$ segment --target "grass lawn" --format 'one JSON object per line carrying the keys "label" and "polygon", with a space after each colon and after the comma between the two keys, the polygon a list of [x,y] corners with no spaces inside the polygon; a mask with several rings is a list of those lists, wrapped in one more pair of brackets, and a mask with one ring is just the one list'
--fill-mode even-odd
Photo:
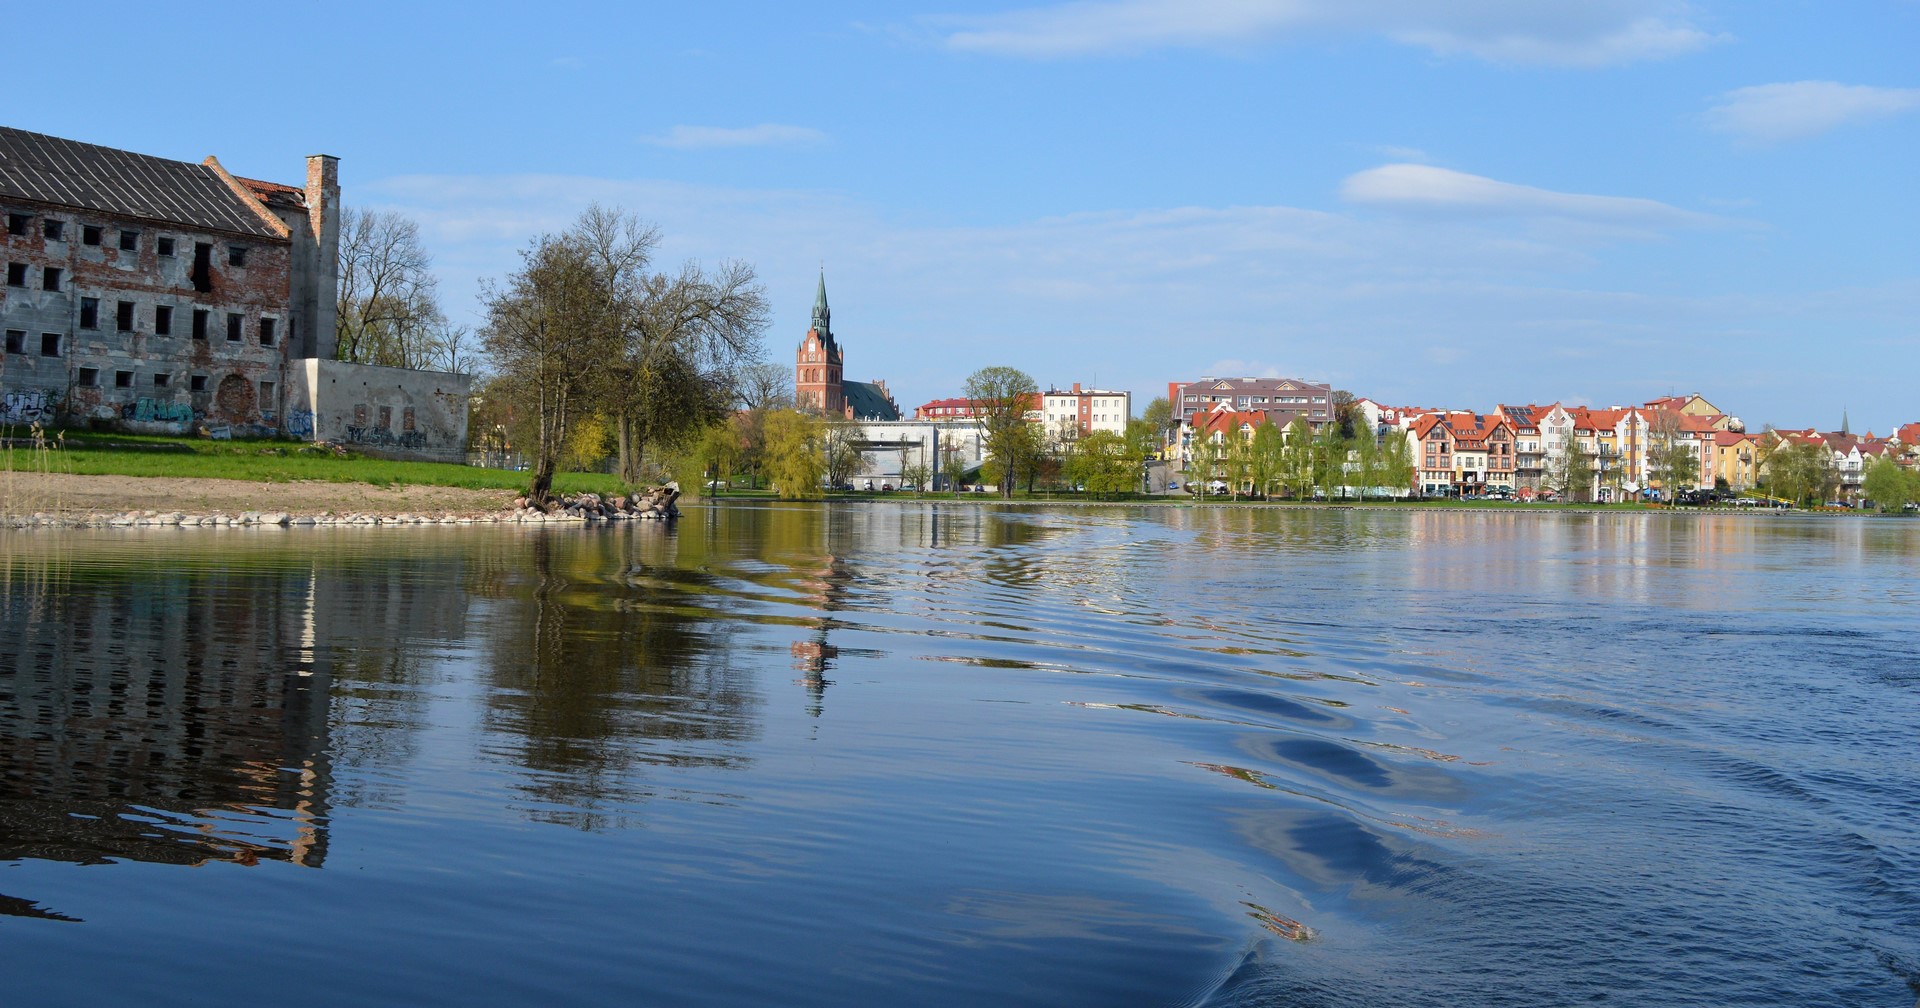
{"label": "grass lawn", "polygon": [[[348,454],[345,458],[307,443],[292,441],[230,441],[66,431],[46,442],[46,448],[20,447],[0,449],[0,469],[16,472],[50,472],[83,475],[228,479],[261,482],[319,481],[387,486],[399,484],[479,489],[516,489],[528,486],[530,474],[447,463],[395,461]],[[555,490],[618,493],[623,488],[618,478],[604,473],[557,473]],[[21,432],[12,432],[18,445]]]}

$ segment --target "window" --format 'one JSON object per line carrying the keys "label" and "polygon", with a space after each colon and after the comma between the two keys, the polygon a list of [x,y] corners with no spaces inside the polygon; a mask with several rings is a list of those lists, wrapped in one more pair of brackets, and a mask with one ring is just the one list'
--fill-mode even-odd
{"label": "window", "polygon": [[26,332],[19,330],[7,330],[5,334],[5,352],[11,354],[24,354]]}
{"label": "window", "polygon": [[202,309],[194,309],[192,315],[191,338],[197,340],[208,340],[209,311]]}
{"label": "window", "polygon": [[84,246],[99,246],[102,241],[102,227],[95,225],[82,225],[82,240]]}
{"label": "window", "polygon": [[46,267],[43,273],[43,290],[59,292],[62,288],[63,271],[58,268]]}
{"label": "window", "polygon": [[82,298],[79,319],[79,326],[84,329],[98,329],[99,303],[98,298]]}
{"label": "window", "polygon": [[115,387],[120,388],[130,388],[133,384],[133,372],[129,371],[120,370],[115,372]]}
{"label": "window", "polygon": [[152,375],[152,385],[156,388],[165,388],[170,386],[170,374],[166,373],[156,373]]}
{"label": "window", "polygon": [[160,305],[155,307],[155,322],[154,329],[155,335],[164,336],[171,336],[171,323],[173,310],[172,306]]}
{"label": "window", "polygon": [[60,343],[61,335],[57,333],[43,333],[41,340],[41,357],[60,357]]}
{"label": "window", "polygon": [[24,236],[28,234],[32,215],[20,213],[9,213],[7,220],[8,234],[14,236]]}
{"label": "window", "polygon": [[261,402],[270,406],[272,403],[275,390],[275,382],[263,380],[259,384],[259,397]]}
{"label": "window", "polygon": [[259,323],[259,341],[261,345],[270,347],[274,345],[276,336],[275,332],[276,320],[269,318],[262,318]]}
{"label": "window", "polygon": [[117,329],[121,332],[132,332],[135,328],[135,303],[130,301],[118,301],[117,306]]}
{"label": "window", "polygon": [[163,236],[158,238],[156,242],[156,250],[158,255],[164,257],[173,257],[175,254],[175,240],[171,237],[167,237]]}
{"label": "window", "polygon": [[242,267],[246,266],[247,248],[239,245],[231,245],[228,251],[228,265],[234,267]]}
{"label": "window", "polygon": [[98,383],[98,369],[91,367],[81,367],[78,371],[78,385],[85,387],[95,387]]}
{"label": "window", "polygon": [[119,248],[123,251],[138,251],[140,231],[123,229],[119,233]]}
{"label": "window", "polygon": [[18,287],[25,287],[27,283],[27,263],[8,263],[7,282],[9,286]]}
{"label": "window", "polygon": [[190,280],[195,290],[203,293],[212,291],[211,270],[210,266],[212,247],[210,243],[195,243],[194,260],[190,273]]}
{"label": "window", "polygon": [[50,219],[43,222],[43,234],[46,240],[55,241],[63,240],[64,230],[64,222]]}
{"label": "window", "polygon": [[197,392],[202,392],[206,391],[208,382],[208,376],[203,374],[195,374],[190,376],[190,391]]}
{"label": "window", "polygon": [[238,313],[227,313],[227,340],[231,342],[238,342],[242,337],[242,331],[244,316]]}

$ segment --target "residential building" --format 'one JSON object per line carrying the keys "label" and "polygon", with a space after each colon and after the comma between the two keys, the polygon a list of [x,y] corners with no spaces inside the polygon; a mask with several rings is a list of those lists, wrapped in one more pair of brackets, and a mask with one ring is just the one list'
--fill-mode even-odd
{"label": "residential building", "polygon": [[1495,412],[1507,419],[1513,430],[1515,455],[1514,488],[1528,498],[1538,493],[1544,484],[1548,457],[1544,445],[1541,427],[1543,418],[1558,405],[1540,406],[1531,404],[1516,406],[1497,405]]}
{"label": "residential building", "polygon": [[1498,488],[1513,489],[1516,461],[1514,429],[1509,419],[1497,413],[1484,415],[1462,412],[1425,415],[1414,422],[1411,432],[1415,443],[1415,485],[1423,496],[1467,496],[1481,494]]}
{"label": "residential building", "polygon": [[1332,420],[1331,385],[1287,378],[1205,378],[1187,383],[1169,382],[1168,397],[1173,421],[1188,422],[1194,414],[1212,409],[1218,403],[1233,409],[1288,410],[1305,415],[1310,421],[1323,423]]}
{"label": "residential building", "polygon": [[819,281],[809,329],[796,350],[795,400],[799,408],[832,418],[891,421],[900,419],[900,412],[884,381],[852,382],[843,379],[844,354],[831,329],[829,307],[822,272]]}
{"label": "residential building", "polygon": [[1706,470],[1709,480],[1717,485],[1724,481],[1725,489],[1743,491],[1753,488],[1758,481],[1758,467],[1760,456],[1760,436],[1738,431],[1718,431],[1712,436],[1713,453],[1711,466]]}
{"label": "residential building", "polygon": [[1041,394],[1041,422],[1046,433],[1051,437],[1071,439],[1098,431],[1123,435],[1131,415],[1131,392],[1090,389],[1083,389],[1080,383],[1074,383],[1070,390],[1051,389]]}

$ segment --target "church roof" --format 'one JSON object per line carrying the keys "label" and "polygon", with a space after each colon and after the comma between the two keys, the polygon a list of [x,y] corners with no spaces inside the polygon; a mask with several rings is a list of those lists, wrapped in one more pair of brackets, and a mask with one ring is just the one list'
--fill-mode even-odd
{"label": "church roof", "polygon": [[843,383],[845,398],[853,418],[862,419],[901,420],[899,409],[881,385],[867,382],[847,381]]}

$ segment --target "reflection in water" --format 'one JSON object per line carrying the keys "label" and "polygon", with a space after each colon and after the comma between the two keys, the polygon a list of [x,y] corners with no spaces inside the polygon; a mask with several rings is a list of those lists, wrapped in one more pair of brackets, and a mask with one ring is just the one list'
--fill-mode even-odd
{"label": "reflection in water", "polygon": [[[0,919],[9,953],[40,966],[9,994],[29,1004],[126,1003],[163,989],[205,1004],[404,1003],[944,1004],[1527,1005],[1610,999],[1662,1005],[1821,1003],[1901,1007],[1920,968],[1920,869],[1906,840],[1920,805],[1910,760],[1916,680],[1904,635],[1920,602],[1910,577],[1920,524],[1620,515],[1016,507],[906,503],[865,507],[695,507],[675,526],[0,536]],[[286,984],[287,973],[345,958],[324,984]],[[248,953],[266,942],[308,958],[275,962]]]}

